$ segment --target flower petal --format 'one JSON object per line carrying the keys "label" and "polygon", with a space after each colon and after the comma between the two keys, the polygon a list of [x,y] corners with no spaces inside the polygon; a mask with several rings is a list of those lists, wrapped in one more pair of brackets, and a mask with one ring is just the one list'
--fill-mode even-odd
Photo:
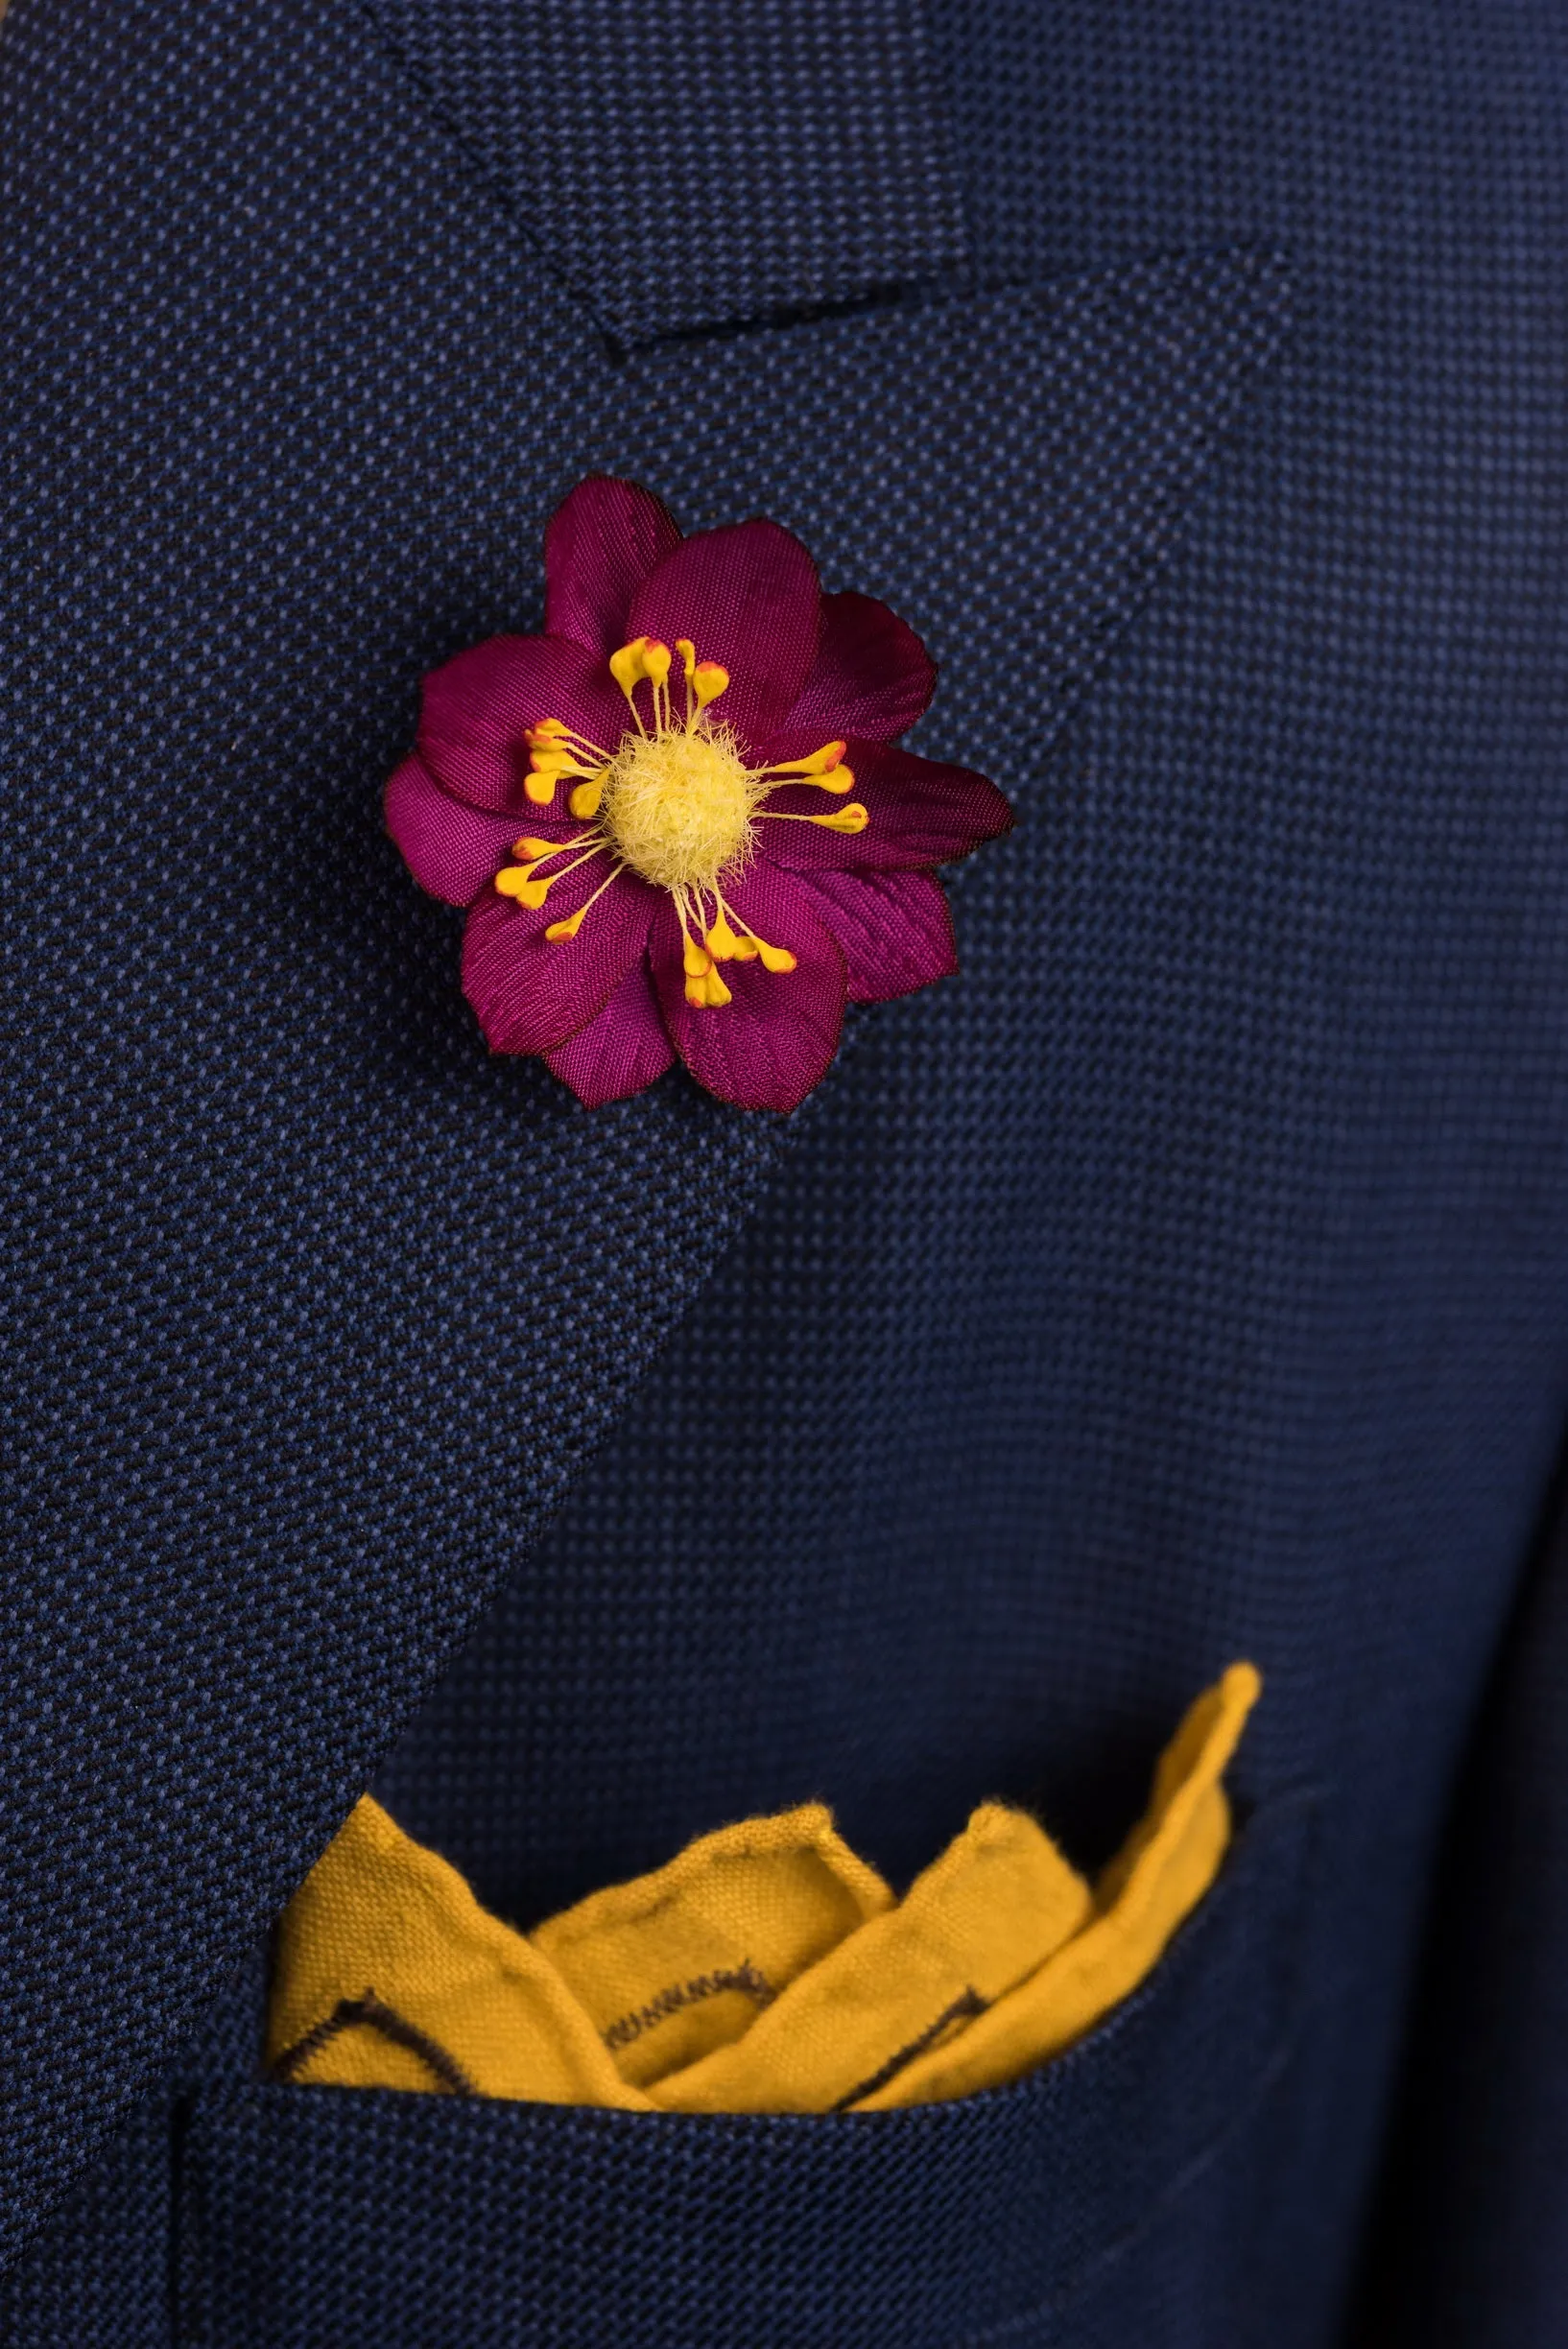
{"label": "flower petal", "polygon": [[[756,520],[691,536],[662,561],[633,596],[628,622],[629,640],[644,633],[673,646],[683,636],[694,642],[699,659],[719,662],[729,674],[729,686],[712,705],[713,718],[732,725],[749,747],[773,735],[804,686],[817,651],[820,600],[815,565],[801,542],[772,521]],[[682,707],[678,680],[672,685],[677,713]]]}
{"label": "flower petal", "polygon": [[606,862],[602,855],[556,883],[543,909],[532,910],[491,889],[479,895],[468,916],[463,950],[463,986],[494,1053],[543,1053],[564,1043],[602,1011],[644,949],[658,895],[634,876],[623,872],[600,896],[575,937],[549,939],[546,929],[583,904],[606,880]]}
{"label": "flower petal", "polygon": [[934,691],[937,668],[917,635],[883,603],[857,592],[822,596],[820,635],[816,659],[801,693],[784,720],[781,731],[790,737],[789,755],[798,755],[834,737],[855,736],[888,742],[906,732],[924,714]]}
{"label": "flower petal", "polygon": [[884,744],[850,739],[844,759],[855,778],[846,804],[860,802],[870,819],[860,833],[841,833],[801,818],[830,817],[834,806],[818,788],[789,784],[771,794],[757,819],[758,848],[771,863],[788,867],[893,870],[930,867],[964,857],[982,842],[1010,829],[1013,815],[1004,795],[983,775],[956,766],[938,764]]}
{"label": "flower petal", "polygon": [[385,789],[386,824],[418,885],[433,895],[455,905],[466,905],[508,857],[519,821],[513,814],[487,814],[443,791],[416,752],[395,769]]}
{"label": "flower petal", "polygon": [[742,1107],[792,1111],[818,1083],[832,1060],[841,1031],[845,994],[844,961],[835,938],[793,877],[758,864],[725,890],[735,914],[772,946],[786,948],[796,957],[795,970],[768,972],[759,961],[724,962],[719,968],[732,1000],[722,1006],[694,1009],[685,1000],[681,934],[667,898],[655,918],[650,944],[653,975],[666,1026],[690,1073],[709,1091]]}
{"label": "flower petal", "polygon": [[[533,806],[523,787],[531,759],[525,730],[544,718],[556,717],[610,753],[627,728],[627,705],[603,664],[580,645],[559,636],[497,636],[455,657],[425,677],[416,747],[442,786],[476,807],[523,815]],[[564,805],[565,791],[558,786],[556,804]]]}
{"label": "flower petal", "polygon": [[646,957],[642,957],[629,971],[602,1011],[575,1035],[544,1056],[554,1074],[568,1084],[586,1107],[594,1107],[636,1094],[657,1080],[672,1063],[676,1056],[658,1008]]}
{"label": "flower petal", "polygon": [[923,871],[850,872],[824,870],[794,875],[834,936],[845,960],[848,997],[857,1002],[881,1001],[910,993],[959,970],[951,915],[944,890],[934,875]]}
{"label": "flower petal", "polygon": [[595,474],[581,481],[557,510],[545,533],[546,631],[572,639],[603,660],[629,639],[628,616],[633,593],[652,570],[682,541],[679,529],[659,500],[635,483]]}

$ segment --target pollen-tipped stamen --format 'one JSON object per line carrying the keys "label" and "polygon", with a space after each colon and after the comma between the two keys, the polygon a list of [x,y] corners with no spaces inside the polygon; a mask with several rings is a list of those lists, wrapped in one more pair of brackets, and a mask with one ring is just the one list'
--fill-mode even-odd
{"label": "pollen-tipped stamen", "polygon": [[706,930],[706,945],[716,961],[731,960],[745,961],[760,959],[765,969],[777,975],[796,969],[796,959],[790,950],[773,946],[761,938],[725,902],[716,887],[712,891],[717,909],[715,922]]}
{"label": "pollen-tipped stamen", "polygon": [[832,740],[811,754],[794,761],[782,762],[761,771],[771,778],[784,779],[841,795],[851,787],[855,779],[852,771],[842,763],[847,745],[843,740]]}
{"label": "pollen-tipped stamen", "polygon": [[668,679],[672,657],[670,648],[661,640],[642,635],[618,649],[608,659],[609,671],[627,699],[639,733],[648,736],[635,697],[636,686],[646,678],[651,687],[655,736],[670,729]]}
{"label": "pollen-tipped stamen", "polygon": [[694,640],[687,638],[677,638],[675,649],[680,654],[686,690],[685,730],[689,735],[696,729],[703,709],[722,695],[729,687],[729,673],[722,664],[709,660],[699,660]]}
{"label": "pollen-tipped stamen", "polygon": [[566,853],[570,849],[580,845],[591,836],[585,833],[573,835],[570,840],[558,843],[531,836],[523,836],[511,843],[513,857],[538,862]]}
{"label": "pollen-tipped stamen", "polygon": [[866,829],[870,819],[868,812],[863,803],[852,802],[826,814],[814,815],[766,809],[759,811],[757,820],[793,820],[808,823],[843,835],[857,835]]}
{"label": "pollen-tipped stamen", "polygon": [[624,864],[617,864],[597,890],[573,914],[548,926],[544,935],[549,942],[561,942],[577,937],[586,915],[625,868]]}
{"label": "pollen-tipped stamen", "polygon": [[544,904],[550,884],[548,880],[542,883],[535,880],[534,865],[528,864],[501,868],[495,876],[494,885],[497,894],[515,900],[530,910],[539,910]]}
{"label": "pollen-tipped stamen", "polygon": [[[681,928],[684,995],[693,1008],[719,1008],[733,1001],[718,964],[758,961],[772,974],[797,968],[795,953],[763,939],[725,903],[718,876],[740,871],[751,850],[751,824],[761,817],[814,822],[838,832],[859,832],[870,819],[858,802],[818,818],[769,810],[758,805],[774,790],[795,782],[842,795],[854,780],[843,762],[846,743],[838,739],[774,768],[747,769],[730,728],[709,729],[702,714],[729,686],[728,673],[717,662],[699,660],[694,639],[677,638],[675,649],[644,634],[618,648],[607,664],[629,705],[636,732],[626,734],[613,756],[583,741],[558,720],[543,720],[528,733],[534,771],[552,795],[560,777],[578,778],[569,797],[570,813],[592,828],[558,845],[523,836],[513,849],[529,861],[496,875],[497,890],[537,910],[553,884],[608,846],[618,857],[612,871],[582,906],[545,932],[552,941],[576,937],[589,910],[619,874],[629,868],[668,890]],[[678,654],[686,696],[683,726],[675,726],[669,676]],[[541,875],[535,868],[568,849],[580,851],[558,870]],[[649,684],[653,732],[638,706],[637,687]]]}
{"label": "pollen-tipped stamen", "polygon": [[650,639],[645,635],[631,640],[609,656],[608,666],[612,676],[625,696],[638,732],[646,736],[647,731],[635,700],[635,688],[647,674],[644,663]]}
{"label": "pollen-tipped stamen", "polygon": [[536,806],[552,803],[560,781],[567,776],[589,777],[606,763],[609,754],[558,718],[548,717],[526,728],[524,738],[530,749],[530,769],[523,781],[527,795]]}
{"label": "pollen-tipped stamen", "polygon": [[[696,921],[701,926],[700,909],[690,902],[686,888],[675,887],[670,892],[682,934],[682,961],[685,999],[690,1008],[706,1008],[713,1000],[709,992],[709,980],[717,977],[713,958],[692,935],[689,923]],[[725,989],[723,1000],[730,1000]]]}
{"label": "pollen-tipped stamen", "polygon": [[515,899],[532,912],[542,909],[550,889],[599,854],[609,843],[601,837],[571,864],[540,880],[535,878],[537,865],[542,859],[516,866],[504,867],[496,874],[494,885],[499,894]]}
{"label": "pollen-tipped stamen", "polygon": [[550,717],[524,729],[524,738],[530,749],[544,752],[566,751],[603,761],[610,755],[603,747],[558,718]]}
{"label": "pollen-tipped stamen", "polygon": [[715,960],[744,961],[756,959],[758,949],[755,939],[748,934],[737,934],[731,926],[721,901],[721,910],[715,921],[705,932],[705,944]]}

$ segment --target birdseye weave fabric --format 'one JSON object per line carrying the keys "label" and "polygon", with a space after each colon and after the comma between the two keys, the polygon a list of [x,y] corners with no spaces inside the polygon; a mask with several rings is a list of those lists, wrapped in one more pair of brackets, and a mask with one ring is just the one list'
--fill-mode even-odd
{"label": "birdseye weave fabric", "polygon": [[657,19],[610,13],[589,0],[558,0],[545,9],[478,0],[365,0],[373,29],[529,238],[622,345],[876,295],[962,266],[967,248],[947,109],[933,79],[930,35],[922,0],[862,0],[846,11],[830,0],[667,0]]}
{"label": "birdseye weave fabric", "polygon": [[[8,580],[42,582],[6,636],[5,755],[16,831],[14,967],[30,1070],[11,1119],[17,1474],[7,1494],[23,1670],[7,1722],[11,2048],[0,2236],[13,2249],[283,1906],[478,1613],[517,1567],[796,1132],[746,1117],[673,1077],[632,1103],[585,1113],[541,1069],[489,1058],[460,989],[453,916],[423,898],[384,834],[381,791],[416,730],[419,677],[487,636],[539,627],[537,551],[548,517],[586,473],[643,480],[694,530],[766,511],[814,548],[827,590],[871,593],[907,615],[944,671],[941,751],[1027,792],[1157,567],[1220,442],[1281,343],[1289,273],[1266,247],[1153,263],[1109,281],[886,308],[619,363],[470,178],[354,14],[225,1],[194,29],[178,0],[137,17],[25,0],[5,24],[7,269],[21,403],[5,424],[23,495],[7,503]],[[990,348],[1007,485],[978,476],[964,453],[975,335]],[[593,1873],[575,1892],[655,1863],[714,1818],[705,1813]],[[113,840],[113,889],[83,889],[78,848]],[[89,383],[94,499],[83,505],[74,424]],[[122,363],[104,364],[105,320],[124,335]],[[123,253],[143,256],[128,313]]]}
{"label": "birdseye weave fabric", "polygon": [[[0,792],[8,978],[0,1891],[0,2337],[38,2349],[1354,2349],[1366,2262],[1379,2267],[1380,2349],[1496,2349],[1564,2332],[1560,1910],[1535,1866],[1567,1620],[1538,1541],[1568,1421],[1568,644],[1564,638],[1568,24],[1548,0],[1274,0],[690,7],[418,0],[12,0],[0,32]],[[764,514],[812,551],[825,593],[871,596],[906,620],[941,673],[911,749],[993,779],[1014,825],[946,877],[959,973],[861,1015],[800,1112],[763,1118],[713,1102],[682,1073],[590,1112],[536,1062],[492,1056],[462,990],[462,914],[422,892],[384,830],[384,785],[417,735],[420,680],[487,639],[541,631],[540,536],[576,482],[639,481],[695,534]],[[1244,1654],[1269,1686],[1230,1771],[1237,1824],[1224,1868],[1148,1976],[1100,2027],[1010,2086],[878,2112],[654,2112],[270,2079],[260,1944],[365,1791],[523,1935],[725,1826],[817,1805],[900,1901],[986,1799],[1047,1820],[1086,1879],[1113,1855],[1181,1707]],[[713,2012],[748,2017],[743,1948]]]}

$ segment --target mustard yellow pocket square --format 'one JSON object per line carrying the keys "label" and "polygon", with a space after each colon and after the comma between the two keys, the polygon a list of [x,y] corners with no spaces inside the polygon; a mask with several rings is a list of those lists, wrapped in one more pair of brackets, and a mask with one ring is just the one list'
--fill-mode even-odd
{"label": "mustard yellow pocket square", "polygon": [[867,2111],[953,2098],[1011,2081],[1081,2037],[1141,1983],[1215,1878],[1230,1838],[1230,1811],[1222,1779],[1261,1686],[1254,1667],[1239,1662],[1195,1702],[1160,1761],[1147,1813],[1092,1886],[1027,1812],[987,1802],[900,1899],[843,1841],[819,1803],[705,1835],[661,1870],[589,1897],[525,1935],[485,1910],[456,1869],[405,1835],[371,1797],[363,1798],[283,1914],[268,2031],[273,2076],[307,2083],[387,2087],[683,2113]]}

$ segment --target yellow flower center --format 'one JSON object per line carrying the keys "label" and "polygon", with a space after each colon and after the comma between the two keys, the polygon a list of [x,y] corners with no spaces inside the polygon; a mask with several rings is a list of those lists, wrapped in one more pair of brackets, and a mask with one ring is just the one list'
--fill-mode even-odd
{"label": "yellow flower center", "polygon": [[627,734],[604,776],[600,819],[614,847],[631,867],[654,885],[674,890],[695,890],[711,894],[721,878],[745,864],[751,848],[753,811],[770,787],[768,780],[748,772],[729,729],[705,730]]}
{"label": "yellow flower center", "polygon": [[[686,1001],[695,1008],[720,1008],[733,1000],[717,965],[754,961],[775,975],[795,970],[794,953],[758,937],[726,902],[720,884],[741,872],[750,853],[756,821],[806,822],[851,835],[866,829],[866,806],[852,801],[820,815],[768,809],[763,803],[781,786],[810,786],[842,799],[855,779],[843,762],[843,741],[831,741],[805,756],[762,769],[747,768],[731,729],[712,723],[707,707],[728,688],[728,675],[720,664],[698,660],[692,641],[677,640],[684,680],[684,707],[677,719],[670,687],[671,651],[658,641],[641,636],[612,654],[608,667],[627,699],[633,724],[613,751],[591,742],[553,716],[527,730],[532,763],[525,789],[534,804],[549,807],[566,780],[570,814],[586,827],[564,843],[523,835],[513,845],[520,862],[497,872],[495,890],[533,910],[541,909],[557,882],[592,864],[598,885],[579,908],[545,929],[550,942],[570,941],[619,874],[630,869],[670,894],[682,933]],[[651,729],[635,695],[647,684]]]}

